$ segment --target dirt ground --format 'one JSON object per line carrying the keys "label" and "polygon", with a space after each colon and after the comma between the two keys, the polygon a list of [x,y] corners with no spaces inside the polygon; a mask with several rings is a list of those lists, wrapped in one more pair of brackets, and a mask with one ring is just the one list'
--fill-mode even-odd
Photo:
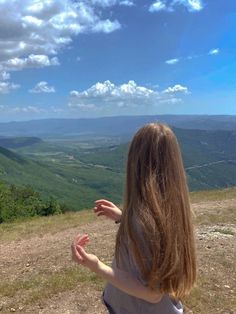
{"label": "dirt ground", "polygon": [[[69,227],[64,230],[52,233],[48,232],[33,234],[29,237],[21,237],[20,233],[16,239],[0,240],[0,313],[15,313],[67,314],[81,313],[96,314],[107,313],[100,300],[103,283],[93,278],[89,281],[84,280],[76,282],[71,288],[52,291],[51,284],[45,284],[45,289],[50,289],[48,298],[46,290],[43,300],[37,296],[37,281],[40,286],[42,281],[47,282],[48,278],[56,278],[59,273],[76,266],[71,260],[70,245],[76,233],[88,233],[90,237],[90,243],[87,250],[99,256],[100,259],[106,263],[110,263],[113,254],[115,237],[118,227],[113,222],[101,217],[80,227]],[[192,294],[185,302],[194,314],[236,314],[236,278],[235,273],[236,241],[236,199],[221,201],[200,202],[193,204],[193,208],[196,213],[197,225],[196,230],[199,270],[199,278],[198,283]],[[230,211],[230,222],[224,217]],[[221,214],[223,223],[217,221]],[[35,283],[31,287],[31,281]]]}

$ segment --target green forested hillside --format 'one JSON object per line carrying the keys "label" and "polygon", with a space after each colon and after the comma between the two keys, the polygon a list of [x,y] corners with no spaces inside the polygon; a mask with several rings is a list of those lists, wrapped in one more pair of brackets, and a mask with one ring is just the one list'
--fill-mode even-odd
{"label": "green forested hillside", "polygon": [[39,158],[35,159],[20,155],[4,148],[0,148],[0,180],[4,181],[11,184],[24,185],[29,185],[41,193],[44,197],[53,196],[61,202],[66,204],[70,209],[75,210],[86,208],[91,208],[95,199],[105,197],[111,198],[118,202],[121,200],[121,194],[123,175],[114,175],[114,172],[102,167],[85,164],[75,159],[71,159],[66,154],[60,155],[53,155],[53,158],[47,159],[48,155],[39,155]]}
{"label": "green forested hillside", "polygon": [[[52,139],[48,141],[41,141],[32,145],[18,148],[13,151],[0,147],[0,179],[11,184],[24,185],[30,185],[45,197],[51,195],[73,210],[79,210],[85,208],[91,208],[95,199],[102,198],[107,198],[117,202],[121,202],[125,169],[125,163],[129,143],[119,144],[120,139],[112,138],[94,138],[87,142],[74,138],[72,139]],[[214,131],[192,130],[174,129],[181,147],[190,190],[202,190],[236,186],[236,131]]]}
{"label": "green forested hillside", "polygon": [[51,198],[47,200],[43,200],[38,192],[34,191],[30,186],[23,186],[19,187],[14,185],[7,185],[0,182],[0,223],[5,222],[12,221],[18,218],[26,217],[41,216],[47,216],[62,213],[65,208],[61,205],[55,199]]}

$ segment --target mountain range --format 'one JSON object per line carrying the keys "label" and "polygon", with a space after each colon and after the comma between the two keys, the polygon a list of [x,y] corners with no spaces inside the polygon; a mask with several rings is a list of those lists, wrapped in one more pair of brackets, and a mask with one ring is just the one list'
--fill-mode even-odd
{"label": "mountain range", "polygon": [[0,136],[36,136],[40,137],[73,136],[108,136],[123,136],[133,134],[138,128],[147,123],[158,121],[168,124],[175,127],[186,129],[218,130],[236,130],[236,116],[226,116],[190,115],[158,115],[156,116],[122,116],[86,119],[52,119],[34,120],[19,122],[0,123]]}

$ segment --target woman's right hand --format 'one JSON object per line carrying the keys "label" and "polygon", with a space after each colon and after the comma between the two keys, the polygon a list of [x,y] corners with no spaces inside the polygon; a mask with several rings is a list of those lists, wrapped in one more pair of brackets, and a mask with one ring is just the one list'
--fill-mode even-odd
{"label": "woman's right hand", "polygon": [[94,213],[96,213],[98,217],[99,216],[103,215],[115,221],[120,221],[121,219],[122,211],[115,205],[111,202],[107,200],[103,199],[101,199],[96,201],[95,202]]}

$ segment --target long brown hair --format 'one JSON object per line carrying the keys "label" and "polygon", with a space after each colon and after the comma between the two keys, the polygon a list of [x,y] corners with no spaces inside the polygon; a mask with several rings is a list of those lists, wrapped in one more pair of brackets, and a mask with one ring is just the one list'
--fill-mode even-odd
{"label": "long brown hair", "polygon": [[[177,140],[173,132],[168,126],[158,123],[152,123],[144,126],[136,133],[130,145],[128,156],[126,174],[126,184],[122,220],[117,234],[115,255],[119,266],[120,250],[127,236],[130,241],[129,249],[136,264],[143,278],[151,289],[155,289],[158,285],[161,291],[175,298],[180,299],[189,293],[196,279],[196,264],[194,234],[188,189],[181,154]],[[143,242],[149,252],[149,263],[147,267],[147,258],[144,253]]]}

